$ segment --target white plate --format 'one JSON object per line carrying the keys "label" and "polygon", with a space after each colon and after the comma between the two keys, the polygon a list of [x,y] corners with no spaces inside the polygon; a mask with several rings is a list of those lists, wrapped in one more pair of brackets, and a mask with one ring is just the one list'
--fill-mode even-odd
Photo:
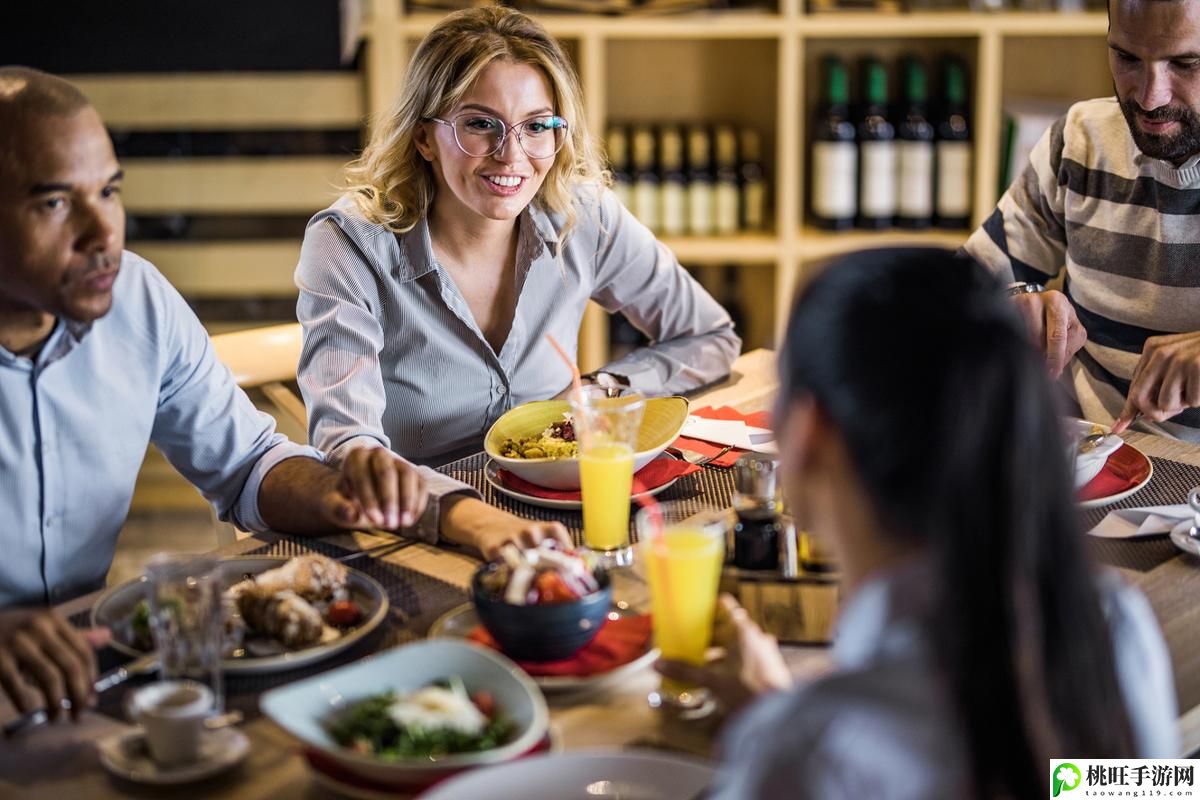
{"label": "white plate", "polygon": [[1193,538],[1190,534],[1190,529],[1194,523],[1191,519],[1180,521],[1173,529],[1170,534],[1170,540],[1177,548],[1186,553],[1196,556],[1200,556],[1200,539]]}
{"label": "white plate", "polygon": [[243,760],[249,751],[249,739],[235,727],[202,732],[200,759],[194,763],[173,767],[162,767],[151,758],[146,746],[144,732],[140,729],[108,737],[97,742],[97,749],[102,765],[115,776],[134,782],[155,785],[173,785],[193,782],[208,778],[231,768]]}
{"label": "white plate", "polygon": [[[513,499],[533,505],[545,508],[564,510],[582,510],[582,504],[581,500],[566,500],[545,498],[527,494],[505,486],[501,480],[498,474],[500,468],[495,461],[489,458],[485,465],[485,478],[493,489]],[[674,485],[682,476],[678,476],[670,481],[646,492],[631,497],[631,503],[640,498],[655,496]],[[663,453],[657,456],[678,460],[675,456],[668,453]]]}
{"label": "white plate", "polygon": [[[1113,495],[1078,501],[1077,507],[1085,510],[1113,504],[1130,496],[1144,488],[1153,477],[1153,462],[1137,448],[1127,442],[1124,446],[1109,457],[1109,461],[1116,457],[1123,457],[1127,448],[1147,463],[1148,469],[1143,479],[1134,486]],[[1109,468],[1108,461],[1102,469]]]}
{"label": "white plate", "polygon": [[[489,649],[457,640],[435,639],[406,644],[266,692],[258,699],[261,710],[287,733],[349,773],[402,790],[420,789],[461,770],[500,763],[530,752],[545,738],[550,718],[542,692],[512,661]],[[514,726],[511,740],[490,750],[450,754],[436,759],[422,758],[387,760],[358,753],[335,743],[326,726],[332,715],[338,714],[350,703],[388,690],[406,694],[450,676],[459,676],[469,691],[488,690],[495,699],[497,708]]]}
{"label": "white plate", "polygon": [[[607,672],[586,677],[566,676],[529,676],[544,692],[561,693],[598,689],[633,673],[649,667],[659,656],[658,648],[650,647],[644,654]],[[466,603],[445,613],[434,622],[427,633],[429,638],[441,637],[459,639],[464,639],[480,624],[472,603]],[[635,613],[613,606],[608,615],[631,615]]]}
{"label": "white plate", "polygon": [[[389,603],[386,592],[378,582],[360,571],[347,566],[347,581],[351,596],[363,610],[364,620],[356,627],[330,642],[275,655],[227,658],[222,661],[222,669],[227,674],[251,674],[276,672],[303,666],[331,656],[350,647],[369,634],[382,623],[387,614]],[[149,591],[149,579],[143,576],[107,590],[96,600],[91,613],[91,624],[119,630],[136,605]],[[283,557],[229,557],[221,560],[222,579],[226,588],[242,580],[245,574],[256,574],[282,565],[290,559]],[[114,649],[129,656],[138,657],[146,654],[114,635],[111,645]]]}
{"label": "white plate", "polygon": [[523,759],[499,766],[470,772],[439,784],[422,796],[422,800],[595,800],[623,798],[630,800],[687,800],[696,796],[712,783],[715,772],[714,766],[698,760],[648,751],[625,750],[552,754]]}

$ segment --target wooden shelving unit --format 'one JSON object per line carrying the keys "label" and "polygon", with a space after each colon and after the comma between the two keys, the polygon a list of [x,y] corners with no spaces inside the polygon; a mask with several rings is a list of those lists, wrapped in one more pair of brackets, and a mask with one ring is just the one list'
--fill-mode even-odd
{"label": "wooden shelving unit", "polygon": [[[931,56],[947,48],[962,54],[971,66],[975,163],[974,222],[979,224],[997,200],[1002,98],[1055,93],[1076,99],[1110,93],[1107,69],[1102,69],[1107,21],[1104,13],[878,13],[806,14],[798,0],[782,0],[778,13],[720,12],[650,18],[544,14],[539,19],[566,44],[577,63],[586,96],[590,127],[599,137],[610,121],[729,121],[757,125],[766,136],[776,232],[757,236],[665,239],[683,263],[703,266],[733,263],[773,266],[746,271],[747,280],[753,281],[754,313],[771,312],[770,330],[779,331],[795,288],[810,267],[843,253],[864,247],[926,243],[952,247],[962,243],[969,231],[873,232],[827,233],[807,226],[804,207],[806,130],[815,88],[814,68],[819,54],[832,48],[876,49],[886,54],[912,51]],[[387,108],[413,46],[442,16],[425,12],[406,14],[398,0],[374,0],[366,6],[366,94],[371,111]],[[606,315],[591,310],[581,332],[581,361],[588,369],[603,363],[606,355]],[[740,100],[752,96],[754,108]]]}

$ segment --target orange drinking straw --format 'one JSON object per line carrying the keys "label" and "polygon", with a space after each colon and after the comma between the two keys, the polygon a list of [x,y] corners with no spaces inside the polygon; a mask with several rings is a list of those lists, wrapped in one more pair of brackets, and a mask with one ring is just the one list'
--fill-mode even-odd
{"label": "orange drinking straw", "polygon": [[573,386],[577,397],[582,401],[582,389],[581,376],[577,366],[564,349],[555,339],[551,334],[547,333],[545,336],[551,345],[571,370]]}

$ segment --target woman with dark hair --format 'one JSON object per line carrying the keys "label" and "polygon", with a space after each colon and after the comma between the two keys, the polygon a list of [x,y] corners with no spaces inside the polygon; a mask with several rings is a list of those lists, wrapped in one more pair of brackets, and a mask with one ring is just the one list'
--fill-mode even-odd
{"label": "woman with dark hair", "polygon": [[844,600],[832,651],[833,673],[794,689],[777,647],[729,597],[722,600],[728,663],[703,669],[664,662],[664,673],[709,684],[729,698],[770,692],[737,719],[725,737],[719,798],[819,797],[1004,798],[1044,796],[1050,757],[1178,757],[1174,695],[1168,655],[1149,606],[1139,593],[1091,564],[1078,526],[1062,430],[1046,371],[1000,287],[979,265],[940,249],[864,251],[833,264],[806,288],[793,310],[780,363],[781,387],[776,423],[786,490],[799,526],[828,540],[843,568]]}

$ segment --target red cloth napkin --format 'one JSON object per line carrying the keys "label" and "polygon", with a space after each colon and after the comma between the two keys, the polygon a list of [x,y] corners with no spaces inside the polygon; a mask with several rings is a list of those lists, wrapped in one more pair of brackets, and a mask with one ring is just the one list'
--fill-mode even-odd
{"label": "red cloth napkin", "polygon": [[[558,661],[544,662],[516,662],[530,675],[543,677],[558,676],[586,677],[606,672],[628,663],[643,655],[647,651],[652,633],[651,619],[650,615],[633,615],[605,621],[595,639],[572,657]],[[473,641],[498,651],[500,646],[482,626],[477,626],[467,637]]]}
{"label": "red cloth napkin", "polygon": [[[690,414],[707,419],[728,420],[740,420],[753,427],[770,428],[769,412],[757,412],[747,415],[727,406],[715,407],[707,407],[691,410]],[[722,450],[724,446],[700,440],[680,436],[673,442],[673,447],[694,451],[706,456],[714,455]],[[723,467],[727,468],[732,466],[745,451],[735,447],[721,457],[709,462],[710,466]]]}
{"label": "red cloth napkin", "polygon": [[1109,457],[1103,469],[1088,483],[1078,491],[1078,499],[1082,501],[1094,500],[1114,496],[1135,487],[1150,475],[1150,463],[1137,449],[1124,445]]}
{"label": "red cloth napkin", "polygon": [[[661,486],[674,479],[700,470],[700,467],[669,457],[660,457],[653,460],[634,475],[633,481],[632,494],[641,494]],[[526,494],[547,499],[580,501],[581,497],[581,490],[559,490],[542,487],[528,482],[505,470],[497,470],[501,481],[508,488]]]}

